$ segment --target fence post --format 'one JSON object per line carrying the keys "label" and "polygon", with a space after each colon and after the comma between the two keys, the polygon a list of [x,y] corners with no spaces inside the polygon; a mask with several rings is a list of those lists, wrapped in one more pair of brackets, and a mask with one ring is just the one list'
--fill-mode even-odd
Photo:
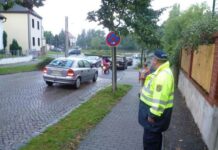
{"label": "fence post", "polygon": [[218,105],[218,33],[215,33],[213,37],[215,40],[215,48],[214,57],[213,68],[212,73],[211,84],[209,94],[209,96],[212,101],[212,103],[216,105],[217,107]]}

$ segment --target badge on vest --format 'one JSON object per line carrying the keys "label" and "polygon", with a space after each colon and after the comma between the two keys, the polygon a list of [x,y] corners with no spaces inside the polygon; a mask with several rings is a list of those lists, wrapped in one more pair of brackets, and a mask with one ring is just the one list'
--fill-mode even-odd
{"label": "badge on vest", "polygon": [[162,90],[162,85],[157,85],[156,87],[156,91],[159,92]]}

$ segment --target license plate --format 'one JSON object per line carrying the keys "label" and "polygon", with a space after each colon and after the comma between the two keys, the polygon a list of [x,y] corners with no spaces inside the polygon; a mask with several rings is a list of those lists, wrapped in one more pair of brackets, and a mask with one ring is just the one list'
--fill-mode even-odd
{"label": "license plate", "polygon": [[61,76],[61,73],[58,71],[52,71],[52,75],[57,76]]}

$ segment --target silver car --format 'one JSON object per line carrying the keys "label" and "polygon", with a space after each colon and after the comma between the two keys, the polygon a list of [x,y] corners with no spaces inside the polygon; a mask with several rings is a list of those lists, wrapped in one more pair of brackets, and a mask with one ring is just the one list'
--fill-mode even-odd
{"label": "silver car", "polygon": [[57,83],[70,84],[74,85],[77,90],[80,86],[80,83],[83,82],[91,80],[94,82],[96,82],[98,75],[98,71],[96,68],[92,68],[92,67],[88,61],[83,58],[70,57],[64,58],[66,57],[62,57],[54,60],[45,67],[43,71],[44,72],[43,76],[44,80],[48,86],[52,86],[54,84],[52,83]]}

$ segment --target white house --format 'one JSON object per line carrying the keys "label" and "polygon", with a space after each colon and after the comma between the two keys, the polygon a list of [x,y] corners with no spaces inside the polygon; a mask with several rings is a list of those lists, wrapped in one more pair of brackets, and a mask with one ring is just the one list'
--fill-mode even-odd
{"label": "white house", "polygon": [[7,21],[4,25],[4,29],[6,32],[8,36],[8,41],[7,48],[5,49],[9,50],[9,46],[12,42],[13,39],[16,39],[18,43],[22,48],[22,53],[28,55],[30,52],[35,51],[40,52],[42,46],[44,46],[42,40],[44,39],[43,35],[42,26],[42,17],[35,12],[34,10],[30,10],[27,8],[17,4],[14,4],[14,6],[6,11],[0,9],[0,13],[4,15],[7,19]]}
{"label": "white house", "polygon": [[3,46],[3,24],[6,20],[6,18],[2,15],[0,13],[0,49],[1,51],[4,47]]}

